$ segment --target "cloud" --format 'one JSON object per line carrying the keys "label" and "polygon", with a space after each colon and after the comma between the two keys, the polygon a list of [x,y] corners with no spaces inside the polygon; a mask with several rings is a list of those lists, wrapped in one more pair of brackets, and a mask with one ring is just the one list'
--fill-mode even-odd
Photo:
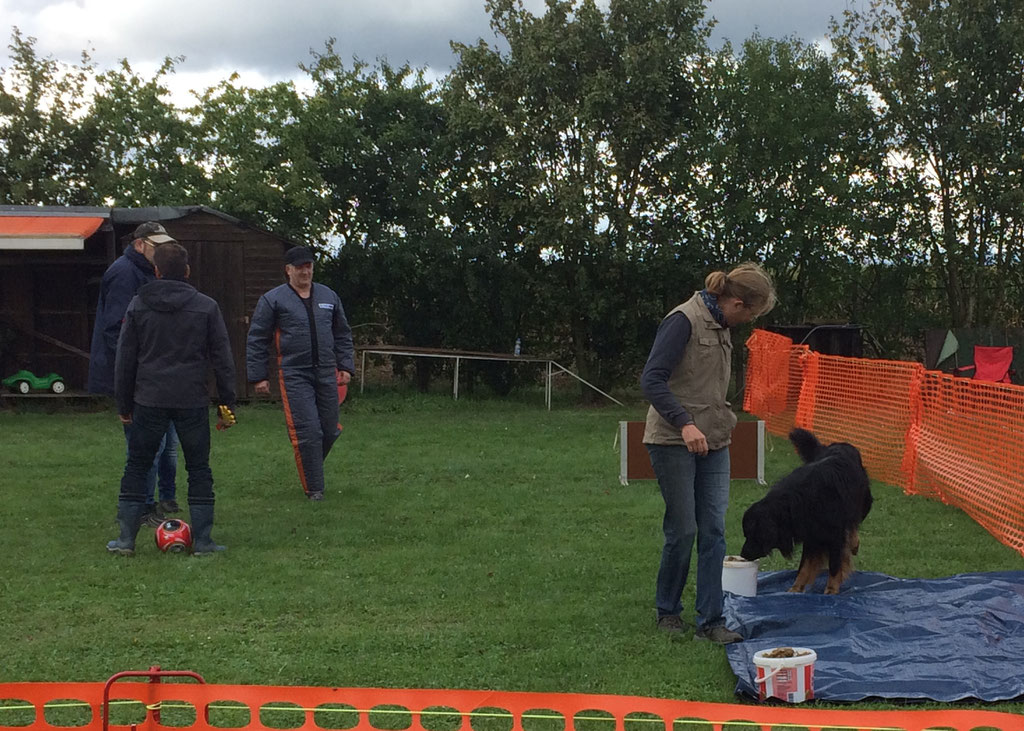
{"label": "cloud", "polygon": [[86,49],[102,67],[127,57],[131,64],[184,54],[187,66],[196,70],[218,68],[237,70],[250,69],[269,76],[289,76],[300,62],[310,61],[310,51],[323,51],[328,38],[336,38],[336,50],[346,62],[357,56],[372,63],[383,56],[396,65],[408,62],[417,67],[449,68],[454,59],[449,46],[451,39],[473,44],[479,37],[492,37],[482,0],[297,0],[288,4],[275,0],[182,0],[174,3],[121,0],[65,0],[61,2],[37,2],[33,0],[0,0],[0,15],[9,26],[18,26],[24,34],[38,38],[37,51],[64,60],[74,60]]}
{"label": "cloud", "polygon": [[[186,56],[186,61],[178,66],[175,84],[201,88],[236,71],[245,78],[275,80],[301,77],[297,65],[311,60],[311,51],[322,51],[328,38],[336,38],[335,50],[347,64],[356,56],[372,64],[384,57],[395,66],[405,63],[430,69],[435,76],[443,76],[456,60],[448,44],[453,40],[469,44],[481,39],[494,42],[483,0],[189,0],[0,0],[0,16],[8,27],[17,25],[25,35],[37,37],[36,52],[73,62],[86,49],[101,67],[109,67],[124,57],[137,69],[155,68],[165,56]],[[829,16],[866,0],[709,0],[709,14],[719,18],[712,40],[730,38],[736,46],[757,28],[765,36],[797,35],[812,41],[824,36]],[[527,9],[542,13],[544,0],[526,0]],[[0,67],[8,64],[7,54],[0,54]]]}
{"label": "cloud", "polygon": [[868,4],[866,0],[708,0],[707,16],[716,18],[718,22],[712,33],[712,43],[717,44],[729,39],[735,49],[756,31],[762,36],[776,38],[795,36],[811,43],[822,41],[828,31],[829,21],[832,16],[840,18],[845,9],[865,10]]}

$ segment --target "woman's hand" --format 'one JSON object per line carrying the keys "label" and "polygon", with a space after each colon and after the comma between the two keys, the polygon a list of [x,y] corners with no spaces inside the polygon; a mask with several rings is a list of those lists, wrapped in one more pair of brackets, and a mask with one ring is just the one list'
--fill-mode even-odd
{"label": "woman's hand", "polygon": [[709,452],[706,438],[702,431],[692,423],[682,426],[681,435],[689,452],[705,457]]}

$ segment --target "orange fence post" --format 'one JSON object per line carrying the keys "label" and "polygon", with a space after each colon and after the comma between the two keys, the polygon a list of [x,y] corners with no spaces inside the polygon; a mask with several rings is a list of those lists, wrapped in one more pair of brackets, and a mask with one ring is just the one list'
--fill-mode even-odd
{"label": "orange fence post", "polygon": [[807,351],[800,355],[803,376],[800,385],[794,426],[812,430],[816,430],[815,419],[815,408],[818,391],[819,367],[819,353]]}

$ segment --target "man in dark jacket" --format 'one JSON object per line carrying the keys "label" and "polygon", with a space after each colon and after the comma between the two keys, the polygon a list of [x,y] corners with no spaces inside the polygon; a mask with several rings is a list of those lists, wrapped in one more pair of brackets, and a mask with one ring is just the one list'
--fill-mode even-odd
{"label": "man in dark jacket", "polygon": [[[103,275],[97,307],[89,361],[88,389],[91,393],[114,396],[114,366],[117,341],[128,305],[140,287],[154,279],[153,254],[157,245],[174,241],[159,223],[147,222],[138,226],[133,233],[131,242]],[[154,526],[159,525],[164,513],[178,511],[176,500],[177,437],[172,424],[168,429],[154,463],[147,477],[147,509],[143,521]],[[159,505],[154,495],[159,477]],[[127,425],[124,429],[127,444],[131,427]]]}
{"label": "man in dark jacket", "polygon": [[328,287],[313,282],[313,254],[307,247],[294,247],[285,253],[285,272],[288,282],[265,293],[257,303],[248,332],[246,361],[248,381],[254,384],[254,391],[259,394],[270,394],[268,362],[271,342],[276,344],[279,385],[290,439],[293,447],[301,485],[308,499],[319,502],[325,496],[324,461],[340,433],[338,422],[338,386],[348,384],[354,371],[354,351],[351,331],[338,295]]}
{"label": "man in dark jacket", "polygon": [[[233,410],[235,400],[233,363],[227,331],[217,303],[199,292],[186,281],[190,273],[186,249],[175,243],[164,243],[154,253],[156,281],[143,285],[128,307],[116,350],[114,387],[119,419],[132,427],[129,433],[129,454],[121,484],[118,507],[120,537],[106,544],[109,552],[132,556],[137,533],[145,505],[146,475],[169,424],[174,424],[183,450],[188,474],[188,495],[195,555],[224,550],[210,538],[214,516],[213,476],[209,465],[210,439],[207,376],[211,365],[214,371],[220,402]],[[218,426],[225,428],[232,425],[220,417]]]}

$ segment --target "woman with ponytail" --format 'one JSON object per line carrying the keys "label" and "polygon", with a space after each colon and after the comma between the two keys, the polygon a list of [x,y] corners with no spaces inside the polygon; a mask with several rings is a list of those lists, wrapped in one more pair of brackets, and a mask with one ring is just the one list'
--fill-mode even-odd
{"label": "woman with ponytail", "polygon": [[665,504],[663,524],[664,544],[656,584],[657,628],[673,634],[683,634],[681,595],[688,577],[693,543],[697,540],[696,615],[696,638],[724,644],[743,640],[742,636],[725,626],[723,614],[722,571],[726,548],[724,530],[730,479],[729,443],[737,419],[726,397],[731,375],[732,349],[730,327],[747,323],[771,310],[777,300],[771,277],[756,263],[744,263],[729,272],[717,271],[707,275],[704,288],[668,313],[660,325],[641,379],[644,393],[650,402],[643,441],[647,447]]}

